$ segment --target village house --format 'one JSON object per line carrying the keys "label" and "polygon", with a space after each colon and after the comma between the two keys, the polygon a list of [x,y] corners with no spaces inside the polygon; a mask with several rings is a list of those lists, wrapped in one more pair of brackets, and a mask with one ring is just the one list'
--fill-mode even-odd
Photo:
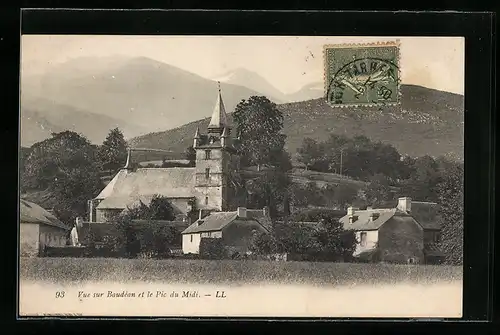
{"label": "village house", "polygon": [[408,197],[398,198],[398,204],[396,208],[386,208],[361,210],[352,207],[348,208],[347,215],[343,216],[340,220],[344,228],[354,230],[358,241],[354,255],[357,259],[401,263],[435,263],[440,261],[442,256],[437,247],[440,237],[440,230],[438,214],[438,204],[429,202],[417,202]]}
{"label": "village house", "polygon": [[63,223],[52,214],[35,203],[20,199],[20,205],[19,209],[20,217],[20,255],[23,257],[34,257],[42,255],[45,247],[61,247],[66,246],[70,228]]}
{"label": "village house", "polygon": [[200,243],[202,238],[220,238],[230,254],[238,253],[243,254],[249,251],[253,236],[257,233],[268,232],[271,222],[269,215],[269,210],[266,206],[263,210],[247,209],[243,207],[238,207],[236,211],[226,212],[213,212],[205,217],[201,217],[182,232],[182,248],[184,254],[199,254],[200,250]]}
{"label": "village house", "polygon": [[197,128],[193,141],[193,147],[196,152],[195,167],[178,167],[156,168],[132,167],[130,160],[130,149],[125,167],[120,170],[97,196],[88,202],[89,212],[89,222],[111,222],[127,208],[131,207],[141,202],[148,205],[153,197],[157,195],[168,198],[174,208],[177,220],[187,220],[190,212],[200,209],[211,211],[223,211],[228,209],[228,199],[232,197],[229,175],[237,166],[237,156],[231,140],[231,131],[219,87],[217,99],[206,134],[202,134]]}

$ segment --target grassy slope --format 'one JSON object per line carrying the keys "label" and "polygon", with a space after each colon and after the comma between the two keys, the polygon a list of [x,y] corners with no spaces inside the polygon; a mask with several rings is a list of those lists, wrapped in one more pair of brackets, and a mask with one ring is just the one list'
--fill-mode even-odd
{"label": "grassy slope", "polygon": [[[401,153],[417,156],[428,154],[437,156],[452,153],[459,158],[463,158],[463,96],[410,85],[402,85],[402,107],[364,108],[331,108],[321,99],[278,105],[285,115],[284,131],[287,136],[287,149],[293,155],[305,137],[310,137],[320,140],[326,139],[330,133],[344,134],[350,136],[365,135],[373,140],[378,140],[393,144]],[[144,147],[171,150],[179,155],[190,145],[197,126],[202,131],[206,130],[210,119],[206,118],[168,131],[153,133],[134,138],[130,142],[133,147]]]}

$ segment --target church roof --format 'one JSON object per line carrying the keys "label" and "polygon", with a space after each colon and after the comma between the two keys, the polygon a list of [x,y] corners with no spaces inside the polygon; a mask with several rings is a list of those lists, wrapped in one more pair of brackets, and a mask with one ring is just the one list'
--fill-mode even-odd
{"label": "church roof", "polygon": [[219,89],[218,95],[217,99],[208,128],[222,128],[227,127],[228,124],[227,119],[227,115],[225,109],[224,103],[222,98],[220,88]]}
{"label": "church roof", "polygon": [[120,170],[105,188],[101,192],[96,198],[102,200],[97,208],[125,208],[130,205],[139,200],[148,203],[155,194],[169,198],[187,198],[194,197],[194,188],[195,168],[176,168],[139,168],[134,171]]}

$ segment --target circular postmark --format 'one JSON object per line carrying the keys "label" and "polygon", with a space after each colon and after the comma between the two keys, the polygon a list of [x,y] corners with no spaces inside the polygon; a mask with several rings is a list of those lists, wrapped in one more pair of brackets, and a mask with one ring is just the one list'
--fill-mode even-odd
{"label": "circular postmark", "polygon": [[397,65],[389,60],[374,58],[360,58],[352,61],[343,66],[337,71],[333,75],[329,81],[326,94],[327,102],[334,105],[351,104],[381,104],[394,103],[398,101],[399,77],[399,71]]}

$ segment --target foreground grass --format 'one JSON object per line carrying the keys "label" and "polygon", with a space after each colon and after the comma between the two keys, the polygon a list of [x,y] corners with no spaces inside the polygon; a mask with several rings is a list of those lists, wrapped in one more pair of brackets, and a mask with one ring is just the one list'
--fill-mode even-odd
{"label": "foreground grass", "polygon": [[91,281],[122,282],[140,281],[147,282],[214,284],[287,283],[323,285],[351,285],[394,284],[406,282],[419,283],[423,284],[437,282],[461,281],[462,277],[462,268],[449,266],[429,266],[419,265],[415,266],[384,264],[317,263],[303,262],[281,262],[238,260],[210,261],[204,260],[152,260],[146,259],[50,258],[22,258],[20,262],[20,280],[51,282],[69,282],[78,283]]}

